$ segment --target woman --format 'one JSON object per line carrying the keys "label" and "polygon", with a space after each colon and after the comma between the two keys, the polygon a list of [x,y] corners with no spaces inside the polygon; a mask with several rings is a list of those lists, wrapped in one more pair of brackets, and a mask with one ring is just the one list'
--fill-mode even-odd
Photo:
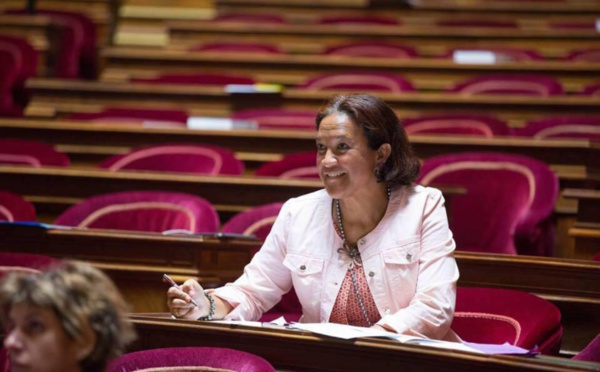
{"label": "woman", "polygon": [[0,293],[1,317],[6,330],[3,346],[9,351],[11,371],[86,372],[102,372],[109,358],[119,355],[134,337],[133,327],[127,319],[125,314],[126,306],[114,284],[104,274],[87,263],[67,261],[47,271],[26,274],[14,273],[4,278],[0,284]]}
{"label": "woman", "polygon": [[382,328],[393,332],[437,339],[455,340],[456,336],[450,329],[454,309],[456,284],[458,272],[453,255],[455,244],[448,226],[443,197],[439,190],[412,185],[419,173],[419,163],[393,110],[378,97],[362,95],[335,96],[317,115],[317,168],[326,189],[289,200],[283,207],[263,246],[238,280],[223,287],[204,293],[197,281],[187,280],[180,289],[173,287],[168,290],[168,304],[174,316],[189,319],[255,319],[278,302],[281,296],[293,286],[303,308],[302,322],[333,322]]}

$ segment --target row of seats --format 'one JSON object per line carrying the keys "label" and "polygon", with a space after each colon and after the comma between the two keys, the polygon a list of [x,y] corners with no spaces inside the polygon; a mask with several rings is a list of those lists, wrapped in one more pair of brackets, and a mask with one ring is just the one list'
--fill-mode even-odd
{"label": "row of seats", "polygon": [[[497,136],[516,136],[529,137],[537,139],[558,138],[575,138],[600,139],[600,117],[591,115],[553,116],[527,122],[523,128],[512,128],[504,121],[492,116],[466,113],[462,114],[439,114],[405,118],[401,121],[409,135],[423,134],[446,134],[469,135],[491,138]],[[106,108],[98,112],[69,114],[67,120],[117,124],[140,125],[144,127],[163,128],[185,128],[190,117],[185,111],[177,110],[152,110],[120,108]],[[250,109],[236,112],[229,118],[243,126],[260,129],[315,130],[315,112],[303,110],[267,109]]]}
{"label": "row of seats", "polygon": [[[454,235],[462,250],[498,253],[552,256],[554,252],[554,227],[550,218],[558,195],[558,178],[548,165],[527,157],[496,153],[465,153],[435,156],[424,161],[419,182],[424,185],[446,184],[466,187],[467,196],[453,195],[449,213]],[[214,146],[186,145],[145,146],[128,154],[115,156],[103,163],[102,167],[111,170],[136,170],[182,172],[191,172],[203,174],[242,174],[243,164],[228,151]],[[255,172],[256,176],[319,179],[314,152],[286,155],[282,160],[264,164]],[[4,163],[19,163],[40,166],[45,160],[42,154],[27,154],[22,151],[39,148],[55,156],[58,161],[51,165],[67,165],[68,161],[48,145],[18,141],[12,142],[13,152],[9,150],[11,142],[6,140],[9,145],[4,146]],[[80,219],[67,224],[76,226],[81,223]],[[106,203],[103,199],[98,199],[102,208]],[[214,222],[213,230],[218,227],[218,222]],[[85,214],[91,213],[88,206]],[[65,223],[61,218],[56,223]],[[503,179],[499,184],[496,179]]]}

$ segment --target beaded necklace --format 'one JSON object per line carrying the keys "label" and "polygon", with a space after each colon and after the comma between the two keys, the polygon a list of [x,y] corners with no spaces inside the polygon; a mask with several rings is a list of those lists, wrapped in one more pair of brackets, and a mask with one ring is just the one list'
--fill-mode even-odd
{"label": "beaded necklace", "polygon": [[[343,224],[339,199],[334,199],[334,203],[337,220],[337,225],[343,241],[343,246],[336,251],[340,254],[348,256],[350,259],[349,269],[351,274],[351,279],[354,291],[360,308],[369,327],[373,325],[369,318],[365,307],[362,300],[355,275],[355,266],[362,266],[362,260],[357,245],[350,245],[347,241]],[[391,187],[388,185],[386,190],[388,202],[391,195]]]}

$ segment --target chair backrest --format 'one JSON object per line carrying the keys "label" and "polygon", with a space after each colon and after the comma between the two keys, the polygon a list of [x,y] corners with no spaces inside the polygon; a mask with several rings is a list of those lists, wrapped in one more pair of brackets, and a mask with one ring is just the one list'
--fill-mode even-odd
{"label": "chair backrest", "polygon": [[526,292],[520,291],[494,288],[458,287],[455,312],[452,328],[462,340],[469,342],[495,344],[500,344],[507,342],[513,345],[528,349],[537,348],[542,354],[558,354],[562,337],[561,315],[559,309],[548,301]]}
{"label": "chair backrest", "polygon": [[445,134],[468,135],[490,138],[501,135],[510,135],[512,132],[511,128],[503,121],[490,116],[471,114],[440,114],[436,115],[428,115],[411,118],[406,118],[401,121],[409,135],[440,134]]}
{"label": "chair backrest", "polygon": [[459,93],[465,95],[494,94],[512,94],[542,96],[546,96],[559,95],[563,94],[563,89],[560,83],[551,77],[538,75],[524,75],[493,74],[474,77],[458,84],[448,91]]}
{"label": "chair backrest", "polygon": [[316,91],[327,90],[351,90],[384,92],[395,93],[409,92],[415,90],[411,83],[398,75],[382,72],[349,71],[347,72],[322,74],[309,79],[306,83],[302,84],[298,88]]}
{"label": "chair backrest", "polygon": [[469,19],[443,19],[441,20],[436,20],[435,23],[436,26],[447,27],[457,27],[480,28],[518,28],[518,24],[516,21],[508,19],[502,20]]}
{"label": "chair backrest", "polygon": [[281,209],[283,203],[269,203],[271,204],[262,205],[237,214],[227,221],[222,227],[221,231],[225,233],[232,233],[254,235],[259,239],[264,240],[270,232],[271,228]]}
{"label": "chair backrest", "polygon": [[178,74],[174,73],[172,74],[162,74],[158,76],[150,78],[135,78],[131,79],[132,82],[136,82],[152,84],[170,84],[193,85],[219,86],[223,86],[231,84],[247,85],[251,85],[256,82],[251,78],[229,74],[218,74],[214,73],[206,74]]}
{"label": "chair backrest", "polygon": [[261,166],[255,171],[255,175],[260,176],[266,176],[284,178],[298,178],[319,179],[318,170],[316,164],[316,152],[306,152],[286,155],[282,160],[266,163]]}
{"label": "chair backrest", "polygon": [[525,127],[515,131],[515,134],[523,136],[532,137],[536,139],[563,138],[580,138],[600,141],[600,116],[593,116],[573,115],[571,116],[550,117],[539,120],[528,122]]}
{"label": "chair backrest", "polygon": [[235,112],[231,115],[231,119],[237,120],[252,121],[256,123],[259,129],[283,129],[316,131],[316,125],[315,120],[316,116],[316,112],[305,110],[277,109],[249,109]]}
{"label": "chair backrest", "polygon": [[229,13],[227,14],[220,14],[213,18],[213,21],[218,22],[230,22],[253,23],[265,23],[282,24],[288,22],[284,17],[274,14],[268,14],[246,13]]}
{"label": "chair backrest", "polygon": [[35,207],[21,196],[6,191],[0,190],[0,221],[14,222],[17,221],[36,221],[36,214]]}
{"label": "chair backrest", "polygon": [[583,350],[573,357],[574,360],[585,361],[600,363],[600,334],[598,334]]}
{"label": "chair backrest", "polygon": [[359,42],[340,44],[327,47],[322,54],[326,55],[345,56],[370,57],[392,58],[401,59],[408,59],[416,57],[417,53],[415,49],[411,47],[399,44],[384,42],[374,41],[372,42]]}
{"label": "chair backrest", "polygon": [[458,47],[450,49],[440,56],[442,58],[449,58],[447,59],[455,58],[459,52],[487,52],[493,54],[497,62],[503,62],[510,61],[508,62],[521,61],[533,61],[544,60],[544,57],[532,50],[505,47],[485,46],[477,47],[469,46],[467,47]]}
{"label": "chair backrest", "polygon": [[0,115],[4,116],[8,115],[12,112],[14,103],[13,90],[18,80],[21,73],[22,58],[18,48],[10,44],[0,41]]}
{"label": "chair backrest", "polygon": [[584,95],[593,96],[600,96],[600,83],[595,83],[585,87],[581,93]]}
{"label": "chair backrest", "polygon": [[85,228],[93,228],[140,231],[162,232],[168,230],[181,229],[193,232],[217,232],[219,227],[219,217],[212,205],[204,199],[194,195],[181,193],[146,191],[132,191],[108,194],[91,197],[76,205],[69,208],[56,219],[55,224]]}
{"label": "chair backrest", "polygon": [[566,30],[564,31],[573,30],[582,30],[597,31],[596,24],[594,21],[554,21],[552,22],[548,22],[547,25],[550,29],[557,30]]}
{"label": "chair backrest", "polygon": [[[232,349],[209,347],[180,347],[176,348],[163,348],[139,351],[126,354],[110,362],[105,372],[164,371],[216,371],[253,372],[272,372],[276,371],[266,360],[253,354]],[[175,367],[183,367],[178,369]]]}
{"label": "chair backrest", "polygon": [[317,20],[317,24],[340,25],[371,25],[392,26],[396,26],[400,24],[399,20],[393,18],[378,16],[325,16]]}
{"label": "chair backrest", "polygon": [[113,171],[126,170],[139,170],[204,174],[211,175],[241,175],[244,171],[244,163],[236,158],[233,152],[223,148],[215,146],[190,144],[166,144],[155,146],[147,146],[134,149],[128,153],[112,156],[100,164],[100,167]]}
{"label": "chair backrest", "polygon": [[259,43],[245,43],[223,42],[206,43],[190,48],[189,51],[196,52],[205,52],[228,53],[248,53],[271,54],[283,54],[284,52],[278,47],[276,45]]}
{"label": "chair backrest", "polygon": [[40,142],[30,140],[10,139],[0,139],[0,164],[11,164],[24,165],[36,167],[49,166],[69,166],[69,159],[67,155],[57,151],[50,145]]}
{"label": "chair backrest", "polygon": [[17,81],[23,82],[27,79],[36,75],[38,66],[39,54],[29,43],[25,38],[4,35],[0,35],[0,45],[12,45],[18,50],[21,56],[20,73]]}
{"label": "chair backrest", "polygon": [[[58,263],[61,260],[49,256],[37,254],[16,253],[8,252],[0,252],[0,278],[13,272],[30,273],[34,273],[43,270],[51,265]],[[14,248],[18,250],[18,247]]]}
{"label": "chair backrest", "polygon": [[566,60],[578,62],[600,62],[600,49],[586,49],[582,50],[575,50],[570,52],[565,58]]}
{"label": "chair backrest", "polygon": [[[466,189],[466,195],[453,195],[448,210],[450,225],[459,250],[478,251],[493,253],[551,255],[554,247],[549,231],[553,226],[546,224],[553,210],[558,193],[558,178],[547,164],[528,157],[497,153],[459,153],[433,157],[425,160],[421,169],[420,183],[424,185],[438,184],[462,186]],[[520,242],[517,248],[515,239]]]}
{"label": "chair backrest", "polygon": [[162,110],[123,108],[106,108],[100,112],[86,113],[77,113],[67,116],[67,120],[88,121],[102,123],[137,125],[145,127],[161,128],[178,127],[186,127],[188,115],[185,111],[177,110]]}

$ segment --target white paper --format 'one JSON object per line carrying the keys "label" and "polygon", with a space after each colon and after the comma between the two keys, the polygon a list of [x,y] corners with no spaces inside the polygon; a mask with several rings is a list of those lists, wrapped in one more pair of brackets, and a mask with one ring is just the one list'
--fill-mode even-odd
{"label": "white paper", "polygon": [[453,59],[455,63],[462,64],[496,64],[497,60],[495,53],[490,51],[480,50],[456,50],[453,54]]}
{"label": "white paper", "polygon": [[188,129],[201,130],[222,130],[245,129],[257,129],[258,126],[256,122],[252,121],[239,120],[235,120],[228,118],[204,117],[189,117],[187,121],[187,125]]}

